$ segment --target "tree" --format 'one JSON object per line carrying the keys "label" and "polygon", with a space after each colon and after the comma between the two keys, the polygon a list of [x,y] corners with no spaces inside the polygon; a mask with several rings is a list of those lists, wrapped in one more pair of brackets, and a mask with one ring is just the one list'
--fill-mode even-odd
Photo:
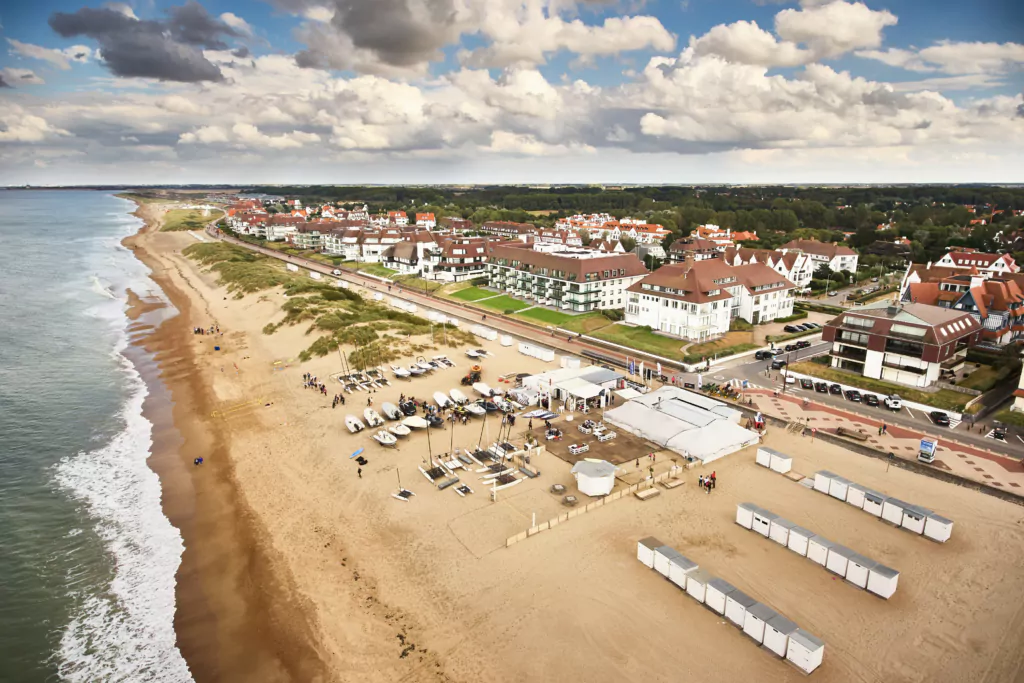
{"label": "tree", "polygon": [[626,236],[622,236],[619,241],[623,248],[627,252],[631,252],[635,249],[636,245],[636,240],[632,238]]}
{"label": "tree", "polygon": [[588,230],[584,229],[579,232],[579,235],[581,239],[583,246],[589,246],[593,240],[592,236]]}
{"label": "tree", "polygon": [[644,261],[645,265],[649,271],[653,271],[657,270],[661,266],[663,262],[652,254],[646,254]]}
{"label": "tree", "polygon": [[812,275],[813,278],[816,279],[825,280],[831,278],[832,274],[830,266],[826,263],[822,263],[817,266]]}

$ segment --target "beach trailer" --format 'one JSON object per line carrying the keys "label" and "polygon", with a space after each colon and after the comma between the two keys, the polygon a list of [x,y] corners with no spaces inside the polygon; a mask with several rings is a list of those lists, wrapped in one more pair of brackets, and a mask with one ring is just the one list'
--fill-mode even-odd
{"label": "beach trailer", "polygon": [[829,550],[826,561],[825,568],[841,577],[845,578],[850,557],[856,554],[854,551],[839,544],[834,544]]}
{"label": "beach trailer", "polygon": [[737,505],[736,523],[749,530],[752,529],[753,521],[753,515],[755,511],[759,510],[758,506],[751,503],[741,503]]}
{"label": "beach trailer", "polygon": [[776,615],[765,624],[763,645],[781,658],[785,658],[788,647],[788,642],[791,634],[798,629],[797,625],[782,615]]}
{"label": "beach trailer", "polygon": [[933,511],[914,505],[908,505],[904,510],[902,523],[902,527],[919,534],[923,534],[928,516]]}
{"label": "beach trailer", "polygon": [[895,592],[898,582],[899,572],[893,569],[880,564],[877,564],[869,570],[867,590],[887,599]]}
{"label": "beach trailer", "polygon": [[904,513],[909,504],[895,498],[889,498],[884,501],[881,518],[898,526],[902,525]]}
{"label": "beach trailer", "polygon": [[772,454],[774,453],[773,449],[765,447],[759,447],[756,453],[755,460],[756,464],[760,465],[767,468],[770,468]]}
{"label": "beach trailer", "polygon": [[865,487],[859,484],[854,483],[850,483],[848,487],[846,502],[856,508],[863,510],[865,498]]}
{"label": "beach trailer", "polygon": [[718,578],[714,578],[707,582],[704,603],[720,615],[724,615],[726,608],[726,597],[736,590],[734,586],[723,580]]}
{"label": "beach trailer", "polygon": [[745,622],[747,610],[758,602],[741,591],[737,589],[726,595],[725,616],[738,627],[742,628]]}
{"label": "beach trailer", "polygon": [[290,263],[289,262],[286,266],[287,270],[291,272],[298,272],[299,270],[298,266],[294,264]]}
{"label": "beach trailer", "polygon": [[764,509],[760,508],[754,511],[753,517],[752,530],[766,537],[769,537],[771,523],[773,520],[778,519],[778,515]]}
{"label": "beach trailer", "polygon": [[654,563],[653,567],[658,573],[667,578],[669,577],[670,569],[670,560],[678,554],[674,549],[668,546],[660,546],[654,550]]}
{"label": "beach trailer", "polygon": [[653,537],[647,537],[638,541],[637,554],[637,559],[650,568],[654,568],[654,564],[655,550],[665,545]]}
{"label": "beach trailer", "polygon": [[845,502],[847,498],[848,490],[849,485],[853,483],[848,479],[838,476],[834,476],[830,482],[829,493],[830,496]]}
{"label": "beach trailer", "polygon": [[766,623],[779,614],[764,604],[757,602],[746,610],[743,628],[743,632],[755,640],[759,644],[763,643],[765,628]]}
{"label": "beach trailer", "polygon": [[773,452],[771,460],[770,468],[774,471],[781,474],[785,474],[791,471],[792,467],[792,457],[778,452]]}
{"label": "beach trailer", "polygon": [[807,553],[806,557],[825,567],[830,549],[837,545],[821,536],[812,536],[808,542]]}
{"label": "beach trailer", "polygon": [[877,517],[881,517],[885,501],[888,500],[888,497],[876,491],[864,488],[864,500],[862,508],[864,511]]}
{"label": "beach trailer", "polygon": [[822,663],[824,648],[824,642],[802,629],[797,628],[789,637],[786,658],[801,670],[808,674],[812,673]]}
{"label": "beach trailer", "polygon": [[837,476],[833,472],[823,470],[815,473],[814,486],[815,490],[829,495],[830,486],[832,479]]}
{"label": "beach trailer", "polygon": [[929,514],[925,524],[924,535],[936,541],[944,542],[950,538],[953,525],[952,521],[932,512]]}
{"label": "beach trailer", "polygon": [[709,572],[699,569],[695,569],[687,574],[686,585],[686,592],[697,601],[701,603],[705,603],[707,584],[714,578]]}
{"label": "beach trailer", "polygon": [[686,591],[687,585],[687,578],[690,573],[698,569],[698,564],[692,561],[677,552],[676,554],[670,561],[670,568],[668,578],[680,588]]}
{"label": "beach trailer", "polygon": [[782,546],[787,547],[790,530],[797,525],[785,519],[780,517],[775,519],[771,523],[769,533],[769,538]]}
{"label": "beach trailer", "polygon": [[808,552],[808,546],[809,540],[815,536],[814,533],[802,527],[797,526],[793,526],[789,531],[787,547],[799,555],[806,557]]}
{"label": "beach trailer", "polygon": [[855,553],[848,558],[847,572],[845,576],[846,580],[863,589],[866,589],[870,571],[873,567],[877,566],[878,563],[860,554]]}

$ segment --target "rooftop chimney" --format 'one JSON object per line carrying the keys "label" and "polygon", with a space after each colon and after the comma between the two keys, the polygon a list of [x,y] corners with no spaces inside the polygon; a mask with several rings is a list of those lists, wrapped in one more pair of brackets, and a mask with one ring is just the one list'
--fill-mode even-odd
{"label": "rooftop chimney", "polygon": [[894,304],[887,306],[886,312],[888,316],[893,317],[898,314],[900,309],[899,306]]}

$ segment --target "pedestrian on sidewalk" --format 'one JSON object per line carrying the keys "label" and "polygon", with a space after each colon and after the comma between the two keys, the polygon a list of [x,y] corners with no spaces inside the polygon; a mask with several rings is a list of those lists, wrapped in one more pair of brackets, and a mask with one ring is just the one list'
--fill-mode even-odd
{"label": "pedestrian on sidewalk", "polygon": [[882,428],[882,434],[885,435],[887,434],[887,424],[883,423]]}
{"label": "pedestrian on sidewalk", "polygon": [[878,435],[881,436],[883,432],[883,426],[881,425],[879,425],[878,430]]}

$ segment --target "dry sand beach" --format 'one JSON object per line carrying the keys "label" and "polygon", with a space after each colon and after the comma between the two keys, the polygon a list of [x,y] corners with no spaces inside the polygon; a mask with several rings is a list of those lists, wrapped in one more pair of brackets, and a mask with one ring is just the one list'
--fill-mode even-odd
{"label": "dry sand beach", "polygon": [[[951,541],[940,545],[895,528],[756,465],[751,449],[714,463],[719,485],[710,497],[697,491],[696,478],[713,468],[686,471],[686,485],[644,503],[629,497],[505,549],[505,538],[564,509],[548,488],[558,482],[575,491],[568,464],[547,453],[533,463],[543,475],[500,493],[495,504],[473,472],[462,476],[477,492],[465,498],[433,487],[417,470],[429,455],[425,433],[415,433],[392,451],[344,428],[345,414],[362,415],[366,394],[347,394],[347,405],[332,410],[330,395],[341,389],[328,383],[328,397],[302,388],[303,372],[326,378],[340,369],[336,353],[301,364],[296,357],[312,341],[301,324],[264,335],[264,325],[281,320],[284,295],[275,289],[234,299],[181,250],[197,241],[189,233],[163,233],[149,229],[130,242],[181,313],[141,341],[155,357],[174,404],[173,421],[179,436],[165,439],[152,462],[165,484],[165,510],[186,541],[179,578],[177,630],[182,651],[197,681],[482,681],[573,680],[597,681],[797,681],[804,677],[636,561],[636,540],[652,534],[826,641],[825,663],[812,675],[818,681],[1014,681],[1024,676],[1024,507],[894,468],[827,444],[775,431],[765,443],[794,457],[794,469],[807,475],[823,468],[934,510],[957,522]],[[824,569],[734,524],[735,504],[749,500],[901,571],[899,590],[887,602],[835,578]],[[374,393],[374,407],[403,393],[423,398],[455,387],[472,362],[458,349],[438,348],[458,365]],[[484,361],[484,381],[496,386],[497,375],[552,367],[494,342],[480,342],[494,356]],[[495,438],[498,419],[432,432],[430,448],[435,454]],[[391,497],[399,478],[416,496],[406,504]],[[161,208],[147,204],[139,212],[155,228]],[[192,335],[192,327],[220,325],[220,337]],[[366,448],[362,479],[348,455]],[[198,454],[207,460],[201,468],[190,465]]]}

